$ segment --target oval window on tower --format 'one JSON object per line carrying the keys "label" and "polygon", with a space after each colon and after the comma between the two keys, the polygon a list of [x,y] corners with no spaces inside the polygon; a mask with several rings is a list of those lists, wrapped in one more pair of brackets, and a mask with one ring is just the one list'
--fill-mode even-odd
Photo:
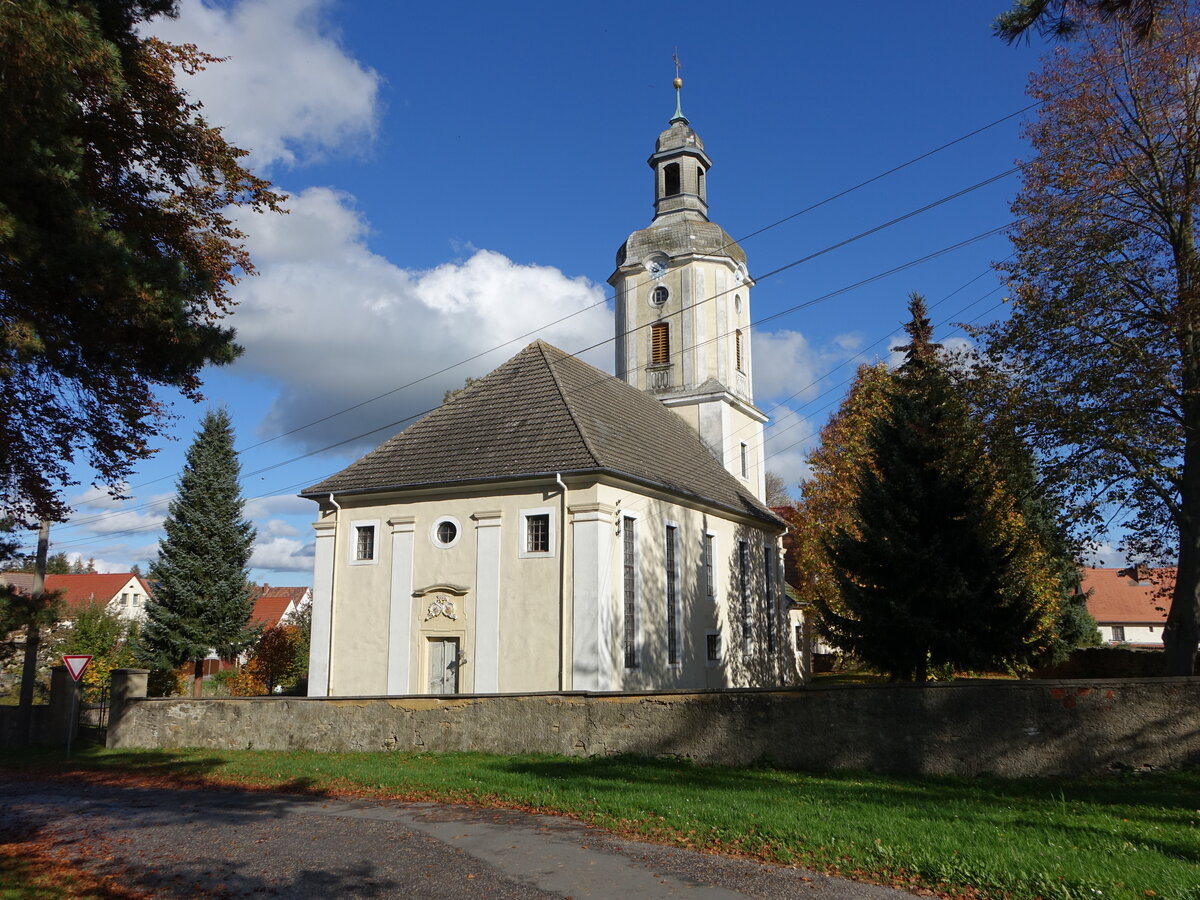
{"label": "oval window on tower", "polygon": [[669,296],[668,290],[663,284],[655,287],[651,294],[650,301],[653,306],[662,307],[666,303]]}

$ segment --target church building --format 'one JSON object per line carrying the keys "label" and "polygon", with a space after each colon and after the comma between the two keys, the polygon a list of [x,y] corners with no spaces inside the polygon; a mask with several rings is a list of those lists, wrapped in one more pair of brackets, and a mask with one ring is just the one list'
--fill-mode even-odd
{"label": "church building", "polygon": [[749,275],[743,250],[708,216],[707,177],[711,161],[678,104],[649,161],[654,173],[654,220],[622,243],[610,283],[615,290],[616,378],[544,342],[536,342],[352,465],[301,493],[318,504],[309,693],[322,696],[694,689],[795,684],[799,679],[794,625],[783,590],[781,543],[785,525],[764,503],[763,415],[753,402]]}

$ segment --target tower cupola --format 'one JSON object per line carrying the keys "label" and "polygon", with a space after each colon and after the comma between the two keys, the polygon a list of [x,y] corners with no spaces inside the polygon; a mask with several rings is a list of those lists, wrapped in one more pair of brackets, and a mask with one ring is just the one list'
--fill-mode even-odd
{"label": "tower cupola", "polygon": [[706,175],[713,163],[705,152],[703,142],[682,113],[680,94],[683,80],[676,76],[675,85],[677,102],[675,115],[671,118],[666,129],[658,136],[655,152],[648,158],[648,163],[655,173],[655,220],[673,214],[707,221]]}

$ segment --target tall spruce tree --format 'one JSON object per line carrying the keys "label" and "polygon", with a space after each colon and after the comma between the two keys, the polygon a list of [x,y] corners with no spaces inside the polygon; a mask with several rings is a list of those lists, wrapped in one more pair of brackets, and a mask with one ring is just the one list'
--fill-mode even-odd
{"label": "tall spruce tree", "polygon": [[244,517],[239,481],[240,468],[233,446],[233,431],[228,413],[223,409],[209,412],[187,454],[176,497],[170,505],[158,557],[149,567],[149,578],[155,583],[153,600],[147,604],[140,642],[143,661],[152,666],[175,668],[191,660],[195,665],[194,691],[198,692],[204,659],[212,649],[222,658],[230,659],[253,643],[259,630],[249,626],[253,603],[247,567],[256,530]]}
{"label": "tall spruce tree", "polygon": [[1040,543],[1023,518],[1017,502],[989,458],[981,430],[939,359],[922,298],[911,296],[906,359],[867,438],[868,464],[860,465],[849,525],[835,529],[827,548],[843,607],[837,610],[815,594],[825,636],[833,644],[895,678],[925,681],[934,666],[961,669],[1019,668],[1050,646],[1059,605],[1058,590]]}

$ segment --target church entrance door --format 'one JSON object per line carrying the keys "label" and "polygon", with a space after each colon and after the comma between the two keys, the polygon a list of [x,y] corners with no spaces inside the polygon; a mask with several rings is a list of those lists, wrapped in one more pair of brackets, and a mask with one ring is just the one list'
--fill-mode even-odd
{"label": "church entrance door", "polygon": [[458,638],[429,638],[428,643],[428,693],[436,695],[458,693],[459,643]]}

